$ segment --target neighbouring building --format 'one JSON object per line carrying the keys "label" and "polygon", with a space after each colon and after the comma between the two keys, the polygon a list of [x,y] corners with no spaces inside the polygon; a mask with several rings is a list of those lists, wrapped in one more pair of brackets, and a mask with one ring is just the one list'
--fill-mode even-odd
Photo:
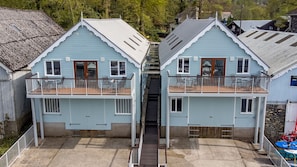
{"label": "neighbouring building", "polygon": [[290,19],[289,22],[289,31],[295,33],[297,33],[297,9],[293,10],[288,13]]}
{"label": "neighbouring building", "polygon": [[0,44],[0,136],[9,135],[18,135],[23,125],[30,121],[31,123],[31,112],[30,101],[26,99],[26,95],[25,78],[30,76],[31,72],[28,64],[34,60],[42,52],[59,38],[65,31],[44,13],[40,11],[20,10],[5,8],[0,7],[0,37],[1,35]]}
{"label": "neighbouring building", "polygon": [[269,92],[267,100],[267,104],[276,105],[281,105],[285,106],[286,113],[285,124],[284,128],[282,133],[289,133],[295,129],[295,127],[297,116],[297,50],[297,33],[281,32],[262,30],[254,29],[246,32],[240,35],[239,38],[241,40],[269,66],[268,75],[270,75],[271,79],[269,87]]}
{"label": "neighbouring building", "polygon": [[239,35],[249,30],[254,29],[258,29],[273,30],[277,30],[277,29],[274,24],[275,24],[275,21],[271,20],[234,20],[234,21],[227,25],[227,26],[234,34]]}

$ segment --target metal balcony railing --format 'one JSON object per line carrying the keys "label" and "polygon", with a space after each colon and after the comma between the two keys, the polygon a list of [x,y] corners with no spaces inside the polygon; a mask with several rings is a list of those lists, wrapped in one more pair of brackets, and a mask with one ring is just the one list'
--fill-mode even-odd
{"label": "metal balcony railing", "polygon": [[195,76],[168,76],[168,92],[171,93],[258,93],[267,94],[268,92],[269,77],[263,76],[230,76],[210,77],[202,76],[199,75]]}
{"label": "metal balcony railing", "polygon": [[37,78],[35,75],[30,78],[26,79],[26,90],[28,96],[45,95],[131,95],[135,86],[134,83],[134,75],[129,78],[106,78],[92,79],[84,80],[86,79],[63,78]]}

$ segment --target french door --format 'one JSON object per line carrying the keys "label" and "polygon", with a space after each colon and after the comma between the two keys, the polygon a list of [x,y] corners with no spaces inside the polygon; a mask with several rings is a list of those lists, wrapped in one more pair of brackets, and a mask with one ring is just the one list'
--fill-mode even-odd
{"label": "french door", "polygon": [[[218,85],[218,83],[220,83],[222,85],[224,83],[225,69],[226,59],[224,58],[202,58],[201,63],[201,76],[204,77],[206,84],[211,85]],[[219,82],[217,81],[221,81]]]}
{"label": "french door", "polygon": [[97,83],[98,75],[97,66],[97,61],[74,61],[74,65],[75,81],[76,87],[85,87],[87,83],[88,88],[89,87],[93,87],[96,88],[98,84]]}

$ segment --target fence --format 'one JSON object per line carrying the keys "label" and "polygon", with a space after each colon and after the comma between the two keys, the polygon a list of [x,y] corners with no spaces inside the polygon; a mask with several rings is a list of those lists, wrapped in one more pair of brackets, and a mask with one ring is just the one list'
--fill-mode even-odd
{"label": "fence", "polygon": [[264,149],[267,153],[267,155],[273,163],[275,166],[282,167],[291,167],[290,165],[279,152],[269,140],[264,136],[264,140],[263,145]]}
{"label": "fence", "polygon": [[34,138],[33,126],[31,126],[14,144],[10,147],[8,151],[5,152],[0,158],[0,167],[7,167],[11,165],[22,152],[22,151],[28,147],[33,140]]}

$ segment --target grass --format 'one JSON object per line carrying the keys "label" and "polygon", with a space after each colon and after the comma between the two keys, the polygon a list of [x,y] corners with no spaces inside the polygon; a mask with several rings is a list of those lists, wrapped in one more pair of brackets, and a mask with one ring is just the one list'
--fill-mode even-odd
{"label": "grass", "polygon": [[16,141],[32,126],[31,122],[27,122],[29,123],[25,124],[21,130],[20,134],[19,136],[15,136],[5,137],[2,139],[0,139],[0,158]]}
{"label": "grass", "polygon": [[18,140],[19,136],[15,136],[11,137],[6,137],[0,140],[0,156],[2,156],[14,143]]}

